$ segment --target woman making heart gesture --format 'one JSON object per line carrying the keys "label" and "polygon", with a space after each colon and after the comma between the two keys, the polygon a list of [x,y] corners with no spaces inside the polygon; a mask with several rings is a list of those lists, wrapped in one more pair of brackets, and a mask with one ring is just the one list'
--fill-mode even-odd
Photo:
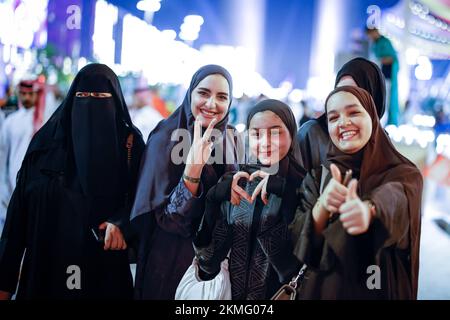
{"label": "woman making heart gesture", "polygon": [[[264,100],[253,107],[248,115],[247,124],[249,136],[249,158],[256,158],[255,164],[243,166],[239,172],[225,174],[221,181],[208,192],[204,217],[197,235],[193,240],[200,270],[200,276],[203,280],[212,279],[220,270],[221,262],[230,251],[229,269],[232,286],[232,299],[243,299],[257,300],[270,298],[280,286],[280,282],[286,281],[298,270],[299,262],[293,257],[289,259],[279,259],[292,251],[286,226],[292,219],[296,209],[297,199],[296,190],[300,185],[305,172],[299,165],[298,145],[296,141],[296,123],[290,107],[278,100]],[[282,265],[283,271],[275,270],[275,266]]]}

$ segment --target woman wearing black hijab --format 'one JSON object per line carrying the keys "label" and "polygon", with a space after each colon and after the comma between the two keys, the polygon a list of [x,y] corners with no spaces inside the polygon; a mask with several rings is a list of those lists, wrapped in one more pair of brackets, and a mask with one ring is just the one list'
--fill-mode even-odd
{"label": "woman wearing black hijab", "polygon": [[[301,202],[293,222],[290,226],[295,244],[294,254],[309,267],[299,291],[299,299],[417,299],[419,256],[421,199],[423,183],[422,176],[416,166],[397,151],[380,125],[374,101],[368,92],[358,87],[344,86],[333,90],[325,101],[329,136],[332,142],[328,150],[326,162],[319,168],[311,170],[305,178],[300,191]],[[351,175],[355,178],[348,184]]]}
{"label": "woman wearing black hijab", "polygon": [[[289,280],[297,272],[300,265],[294,257],[288,259],[284,258],[293,252],[286,226],[291,221],[295,213],[297,201],[296,189],[300,187],[304,174],[303,168],[299,165],[300,159],[296,137],[297,128],[295,119],[289,106],[278,100],[268,99],[260,102],[251,109],[247,119],[250,150],[249,158],[256,158],[257,163],[243,167],[240,172],[226,174],[221,181],[208,192],[204,218],[194,242],[201,277],[205,280],[212,278],[219,272],[221,263],[230,251],[230,260],[229,265],[232,295],[232,300],[257,300],[268,299],[278,290],[282,283]],[[237,183],[240,179],[246,180],[242,189]]]}
{"label": "woman wearing black hijab", "polygon": [[[232,79],[227,70],[218,65],[208,65],[202,67],[194,74],[182,104],[168,119],[161,121],[148,138],[145,155],[142,160],[142,166],[135,200],[131,217],[140,237],[135,286],[135,298],[140,299],[174,299],[176,289],[184,273],[192,261],[194,255],[192,239],[204,210],[205,195],[224,173],[238,168],[234,150],[235,142],[231,127],[227,125],[229,109],[232,99]],[[179,146],[188,140],[187,149]],[[205,163],[211,156],[213,164]],[[192,147],[189,141],[193,134]],[[212,142],[213,127],[215,140]]]}
{"label": "woman wearing black hijab", "polygon": [[[22,256],[25,251],[17,295],[18,299],[132,298],[132,281],[126,248],[128,240],[126,236],[139,162],[144,146],[141,135],[131,122],[117,76],[106,65],[90,64],[83,68],[74,79],[66,98],[46,124],[32,139],[18,175],[18,182],[9,206],[5,228],[2,235],[0,250],[0,290],[9,293],[15,293]],[[100,239],[103,232],[106,238]]]}
{"label": "woman wearing black hijab", "polygon": [[[385,79],[379,67],[374,63],[361,57],[350,60],[338,72],[335,83],[335,87],[346,85],[356,86],[364,89],[369,92],[374,100],[378,117],[381,119],[385,111]],[[324,114],[316,119],[310,120],[300,127],[297,136],[300,146],[303,167],[308,171],[318,167],[326,161],[326,155],[330,142],[327,130],[327,126],[326,115]]]}

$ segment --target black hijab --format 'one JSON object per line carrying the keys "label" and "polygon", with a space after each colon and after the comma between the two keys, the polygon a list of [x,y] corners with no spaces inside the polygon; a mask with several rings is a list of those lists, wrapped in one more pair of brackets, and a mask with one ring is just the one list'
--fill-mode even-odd
{"label": "black hijab", "polygon": [[[127,172],[125,142],[128,134],[133,133],[135,147],[142,143],[141,133],[132,124],[117,76],[107,65],[94,63],[86,66],[79,71],[74,80],[65,99],[52,116],[31,141],[26,156],[38,150],[48,149],[63,144],[67,152],[65,171],[66,178],[72,182],[75,178],[79,183],[84,194],[91,196],[114,196],[124,186],[120,186],[120,178],[118,171],[124,174]],[[76,97],[76,92],[100,92],[112,94],[109,98]]]}
{"label": "black hijab", "polygon": [[343,76],[351,76],[358,86],[359,87],[365,89],[372,97],[375,104],[378,117],[381,119],[385,111],[385,79],[379,67],[374,63],[362,57],[357,57],[345,63],[339,71],[336,77],[335,88]]}
{"label": "black hijab", "polygon": [[[173,147],[180,142],[171,140],[172,133],[177,129],[187,129],[192,137],[195,118],[191,110],[191,96],[193,91],[203,79],[212,74],[220,74],[227,80],[229,87],[230,107],[232,96],[232,78],[228,71],[223,67],[216,65],[207,65],[200,68],[193,76],[188,90],[182,103],[169,118],[160,122],[149,136],[147,143],[146,150],[142,159],[140,176],[134,204],[131,215],[131,219],[152,211],[165,204],[174,188],[179,182],[185,167],[185,163],[176,164],[171,161],[171,155]],[[212,165],[206,164],[202,172],[201,178],[205,188],[208,188],[217,182],[220,177],[220,173],[216,173]],[[215,125],[215,128],[221,131],[223,136],[226,136],[225,131],[227,127],[229,108],[227,114],[220,122]],[[224,144],[226,139],[222,139]]]}
{"label": "black hijab", "polygon": [[290,149],[287,155],[290,165],[292,165],[295,170],[300,172],[304,172],[304,171],[300,164],[301,162],[301,157],[300,150],[296,135],[297,129],[296,121],[292,111],[290,107],[284,103],[278,100],[272,99],[267,99],[261,101],[254,106],[249,112],[247,119],[247,127],[249,130],[251,120],[256,114],[262,112],[266,111],[270,111],[276,114],[282,121],[286,126],[288,130],[292,140]]}

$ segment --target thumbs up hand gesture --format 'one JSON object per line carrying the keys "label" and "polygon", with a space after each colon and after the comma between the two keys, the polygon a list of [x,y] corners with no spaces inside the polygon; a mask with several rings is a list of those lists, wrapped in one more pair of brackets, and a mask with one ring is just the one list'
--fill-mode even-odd
{"label": "thumbs up hand gesture", "polygon": [[361,201],[357,194],[357,187],[358,181],[354,178],[349,184],[348,188],[348,192],[344,203],[339,207],[340,219],[346,231],[351,235],[358,235],[364,233],[368,230],[372,217],[371,212],[367,203]]}
{"label": "thumbs up hand gesture", "polygon": [[335,164],[331,164],[330,169],[332,176],[332,178],[323,192],[319,199],[320,203],[329,213],[333,213],[338,212],[341,205],[345,202],[348,191],[347,187],[342,184],[341,172]]}

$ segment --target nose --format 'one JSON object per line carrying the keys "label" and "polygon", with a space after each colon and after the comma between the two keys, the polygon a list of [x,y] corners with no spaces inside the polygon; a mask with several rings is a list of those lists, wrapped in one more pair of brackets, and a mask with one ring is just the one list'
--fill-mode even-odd
{"label": "nose", "polygon": [[260,147],[260,150],[265,151],[269,149],[270,145],[270,138],[267,132],[267,130],[262,130],[262,132],[260,134],[260,139],[259,143]]}
{"label": "nose", "polygon": [[208,98],[205,105],[208,109],[213,109],[215,102],[214,97],[212,96]]}
{"label": "nose", "polygon": [[350,121],[350,119],[349,118],[345,116],[341,116],[339,119],[339,125],[340,127],[344,127],[348,125]]}

